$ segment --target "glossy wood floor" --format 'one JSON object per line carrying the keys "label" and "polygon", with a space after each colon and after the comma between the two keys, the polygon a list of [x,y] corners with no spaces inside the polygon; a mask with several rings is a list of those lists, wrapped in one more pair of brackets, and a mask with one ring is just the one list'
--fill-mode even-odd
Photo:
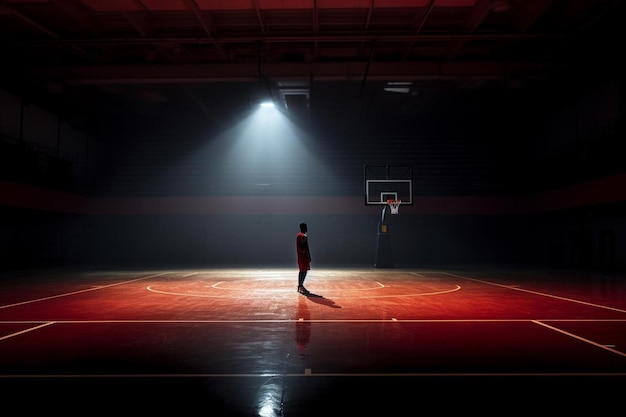
{"label": "glossy wood floor", "polygon": [[473,267],[449,269],[363,268],[313,269],[304,284],[314,294],[307,297],[296,292],[297,270],[285,268],[134,270],[44,270],[3,272],[0,281],[0,388],[5,404],[13,402],[22,410],[37,409],[80,415],[102,412],[174,412],[179,415],[244,416],[418,415],[424,413],[476,412],[499,415],[521,412],[609,411],[620,404],[626,380],[626,279],[620,274],[514,268]]}

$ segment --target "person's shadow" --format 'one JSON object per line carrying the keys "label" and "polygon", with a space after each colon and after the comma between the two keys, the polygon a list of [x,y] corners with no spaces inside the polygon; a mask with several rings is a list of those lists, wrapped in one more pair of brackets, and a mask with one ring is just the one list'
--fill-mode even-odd
{"label": "person's shadow", "polygon": [[318,304],[324,305],[333,308],[342,308],[342,307],[338,305],[332,300],[324,297],[324,296],[318,294],[312,293],[310,293],[306,296],[308,300]]}

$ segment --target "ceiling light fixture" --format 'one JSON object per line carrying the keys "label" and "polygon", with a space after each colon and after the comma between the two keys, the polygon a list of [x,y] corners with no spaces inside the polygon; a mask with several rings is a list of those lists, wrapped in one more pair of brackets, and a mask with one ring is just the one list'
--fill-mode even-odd
{"label": "ceiling light fixture", "polygon": [[388,82],[383,90],[389,92],[401,93],[405,94],[410,92],[412,87],[413,82]]}

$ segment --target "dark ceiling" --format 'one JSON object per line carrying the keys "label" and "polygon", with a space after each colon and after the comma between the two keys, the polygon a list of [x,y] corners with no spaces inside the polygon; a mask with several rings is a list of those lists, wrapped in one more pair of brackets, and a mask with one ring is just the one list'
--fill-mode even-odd
{"label": "dark ceiling", "polygon": [[[285,110],[310,121],[312,114],[347,118],[390,114],[415,118],[446,120],[456,114],[476,111],[476,104],[508,110],[512,102],[527,109],[550,104],[552,97],[568,98],[560,93],[578,91],[605,79],[621,63],[624,1],[614,0],[143,0],[0,0],[0,40],[2,87],[30,101],[47,107],[64,119],[79,121],[95,129],[118,129],[123,126],[146,127],[167,121],[179,126],[201,120],[221,129],[266,96],[279,101]],[[545,99],[531,105],[524,98],[542,90]]]}

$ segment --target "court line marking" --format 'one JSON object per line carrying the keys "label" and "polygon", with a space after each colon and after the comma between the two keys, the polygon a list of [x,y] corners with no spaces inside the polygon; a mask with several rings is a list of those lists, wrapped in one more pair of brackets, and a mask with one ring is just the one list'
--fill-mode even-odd
{"label": "court line marking", "polygon": [[46,327],[55,323],[56,322],[48,322],[37,326],[10,334],[0,337],[0,341],[14,337],[23,334],[40,329],[41,328]]}
{"label": "court line marking", "polygon": [[626,310],[616,308],[574,299],[531,290],[521,288],[517,286],[500,284],[493,282],[472,278],[456,274],[446,272],[442,272],[442,273],[459,278],[462,278],[470,280],[500,287],[533,294],[552,298],[590,306],[614,311],[624,313],[626,313]]}
{"label": "court line marking", "polygon": [[57,298],[98,290],[112,287],[125,284],[143,280],[156,277],[162,275],[167,274],[167,272],[163,272],[158,274],[155,274],[126,281],[123,281],[107,285],[92,287],[87,289],[64,293],[46,297],[10,304],[0,306],[0,310],[1,309],[18,306]]}
{"label": "court line marking", "polygon": [[317,373],[313,372],[307,373],[306,370],[302,373],[247,373],[233,374],[196,373],[190,374],[177,373],[169,374],[53,374],[0,374],[0,379],[39,379],[46,378],[69,379],[101,379],[152,378],[241,378],[294,377],[415,377],[622,377],[626,376],[626,372],[557,372],[553,373],[545,372],[532,372],[526,373],[522,372],[484,373],[390,373]]}
{"label": "court line marking", "polygon": [[[261,323],[293,323],[297,322],[304,323],[401,323],[452,323],[461,322],[465,323],[482,322],[525,322],[534,323],[603,349],[618,355],[626,357],[626,353],[611,348],[610,345],[603,345],[584,338],[547,324],[539,320],[517,319],[481,319],[463,320],[459,319],[449,320],[399,320],[395,318],[387,320],[309,320],[302,318],[297,319],[279,320],[173,320],[88,320],[84,321],[72,320],[48,321],[44,322],[36,321],[0,321],[0,324],[9,324],[42,323],[41,325],[0,337],[0,341],[7,339],[54,324],[95,324],[126,323],[135,324],[140,323],[145,324],[149,323],[166,324],[179,324],[190,323],[199,324]],[[546,321],[569,322],[589,321],[600,322],[626,322],[626,319],[601,319],[593,320],[591,319],[579,320],[568,319],[558,320],[547,319]]]}
{"label": "court line marking", "polygon": [[264,319],[216,320],[205,319],[201,320],[193,319],[167,320],[144,320],[140,319],[132,320],[47,320],[6,320],[0,321],[0,324],[39,324],[51,322],[55,324],[139,324],[143,323],[148,324],[152,323],[161,324],[218,324],[241,323],[294,323],[303,321],[313,323],[392,323],[396,324],[409,323],[521,323],[542,322],[609,322],[626,323],[626,319],[556,319],[552,318],[540,319],[399,319],[395,318],[385,319],[297,319]]}
{"label": "court line marking", "polygon": [[600,344],[593,341],[574,334],[542,322],[533,320],[532,322],[552,330],[584,342],[603,349],[613,353],[621,356],[626,357],[626,353],[620,351],[609,347],[605,345]]}
{"label": "court line marking", "polygon": [[[277,280],[273,278],[257,278],[249,280],[241,279],[237,278],[232,280],[226,281],[219,281],[209,286],[215,289],[230,291],[250,291],[249,289],[231,288],[226,287],[222,287],[223,284],[230,283],[237,283],[237,281],[243,281],[247,282],[258,281],[271,281],[276,282]],[[364,291],[375,290],[385,288],[385,285],[377,281],[374,281],[377,287],[365,288],[355,288],[350,290]],[[281,290],[271,289],[255,289],[254,292],[292,292],[293,290],[291,285],[290,288]],[[288,282],[292,282],[291,278]]]}
{"label": "court line marking", "polygon": [[[185,293],[170,291],[157,290],[151,286],[147,286],[146,289],[151,292],[168,295],[209,298],[247,299],[263,298],[269,294],[283,293],[292,292],[292,289],[271,289],[253,290],[264,294],[257,297],[252,296],[237,296],[236,293],[249,290],[240,289],[220,288],[217,286],[225,281],[220,281],[210,287],[223,291],[232,291],[232,294],[221,294],[217,295],[193,293]],[[453,288],[446,290],[424,293],[395,294],[385,295],[372,295],[350,296],[342,296],[340,295],[332,296],[333,299],[340,298],[386,298],[411,297],[437,295],[445,294],[455,292],[460,290],[462,286],[456,285]],[[371,290],[376,290],[384,288],[389,288],[379,282],[375,282],[381,286],[377,288],[355,289],[360,291]]]}

